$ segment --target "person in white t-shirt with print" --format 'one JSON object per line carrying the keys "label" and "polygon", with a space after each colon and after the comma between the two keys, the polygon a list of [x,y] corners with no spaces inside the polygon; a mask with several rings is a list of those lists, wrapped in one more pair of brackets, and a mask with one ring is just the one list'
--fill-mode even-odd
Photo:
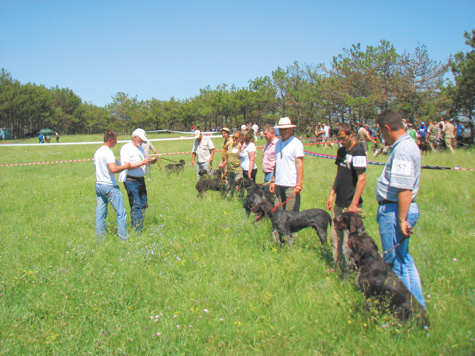
{"label": "person in white t-shirt with print", "polygon": [[113,130],[108,130],[104,136],[104,144],[94,153],[94,160],[96,180],[96,217],[95,224],[97,241],[101,242],[104,238],[106,231],[107,209],[109,202],[117,213],[117,233],[122,240],[126,240],[129,237],[126,224],[126,214],[122,194],[115,178],[115,173],[119,173],[129,168],[131,163],[126,163],[118,167],[112,149],[117,143],[117,135]]}

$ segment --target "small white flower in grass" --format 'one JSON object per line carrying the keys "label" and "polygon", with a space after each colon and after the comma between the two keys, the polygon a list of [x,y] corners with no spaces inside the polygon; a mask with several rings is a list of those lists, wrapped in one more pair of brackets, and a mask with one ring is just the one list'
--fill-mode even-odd
{"label": "small white flower in grass", "polygon": [[225,320],[222,318],[220,318],[219,321],[222,322]]}
{"label": "small white flower in grass", "polygon": [[428,296],[427,294],[427,298],[430,299],[431,297],[430,293]]}
{"label": "small white flower in grass", "polygon": [[457,262],[457,258],[453,258],[453,261],[456,262]]}
{"label": "small white flower in grass", "polygon": [[208,309],[204,309],[204,311],[203,309],[204,313],[208,313],[209,312]]}
{"label": "small white flower in grass", "polygon": [[189,325],[189,328],[192,328],[192,325]]}
{"label": "small white flower in grass", "polygon": [[174,318],[177,318],[178,316],[179,315],[174,315]]}
{"label": "small white flower in grass", "polygon": [[158,337],[162,334],[159,332],[157,332],[156,335]]}
{"label": "small white flower in grass", "polygon": [[176,325],[176,326],[179,330],[180,326],[180,325]]}
{"label": "small white flower in grass", "polygon": [[153,316],[149,316],[150,319],[153,319]]}

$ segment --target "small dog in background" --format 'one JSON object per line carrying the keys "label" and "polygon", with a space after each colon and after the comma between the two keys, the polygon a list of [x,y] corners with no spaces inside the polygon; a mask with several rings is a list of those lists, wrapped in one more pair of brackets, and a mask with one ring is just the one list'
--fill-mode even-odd
{"label": "small dog in background", "polygon": [[182,173],[184,172],[185,160],[182,159],[178,162],[180,163],[173,164],[169,164],[165,166],[168,177],[171,173],[178,173],[176,174]]}
{"label": "small dog in background", "polygon": [[351,212],[346,212],[334,219],[334,224],[336,229],[347,229],[351,232],[348,242],[348,249],[351,257],[358,267],[358,271],[356,282],[363,291],[366,298],[371,299],[375,298],[384,300],[387,298],[389,309],[399,319],[404,322],[414,319],[421,327],[429,325],[429,321],[425,310],[380,255],[376,244],[372,237],[365,232],[362,220],[357,213]]}

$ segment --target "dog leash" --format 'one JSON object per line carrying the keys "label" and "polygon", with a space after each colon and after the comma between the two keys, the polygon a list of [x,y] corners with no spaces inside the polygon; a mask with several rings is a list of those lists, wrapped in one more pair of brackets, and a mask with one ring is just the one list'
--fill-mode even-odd
{"label": "dog leash", "polygon": [[295,191],[289,198],[282,203],[275,205],[272,210],[272,214],[278,207],[285,205],[295,194]]}
{"label": "dog leash", "polygon": [[178,163],[178,162],[173,160],[161,157],[161,159],[176,163]]}
{"label": "dog leash", "polygon": [[395,249],[401,245],[409,236],[405,236],[399,243],[387,250],[383,252],[383,256],[384,256],[388,253],[394,249]]}

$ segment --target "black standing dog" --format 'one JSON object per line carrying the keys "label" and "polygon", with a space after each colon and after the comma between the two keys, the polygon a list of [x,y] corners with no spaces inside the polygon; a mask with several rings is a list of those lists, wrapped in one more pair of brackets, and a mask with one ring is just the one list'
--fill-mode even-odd
{"label": "black standing dog", "polygon": [[311,209],[298,212],[285,210],[278,208],[273,211],[274,207],[272,203],[266,201],[258,204],[251,209],[257,215],[256,222],[265,216],[271,219],[273,229],[279,233],[279,238],[281,243],[285,243],[290,238],[290,234],[297,232],[307,227],[311,227],[314,228],[323,246],[326,246],[327,242],[327,230],[332,220],[329,214],[325,211],[321,209]]}
{"label": "black standing dog", "polygon": [[348,241],[348,248],[351,256],[355,262],[358,268],[358,273],[356,282],[363,291],[366,298],[387,298],[389,307],[392,313],[403,322],[407,321],[414,318],[420,326],[428,326],[429,322],[426,311],[424,309],[380,255],[375,241],[364,230],[364,226],[362,220],[358,214],[353,212],[346,212],[334,220],[335,227],[342,230],[347,229],[350,231],[350,237]]}
{"label": "black standing dog", "polygon": [[214,178],[212,179],[202,179],[198,181],[195,187],[198,192],[198,197],[201,198],[203,197],[203,193],[209,190],[214,191],[220,191],[221,193],[221,198],[224,198],[226,189],[228,188],[228,184],[226,179],[224,181],[220,178]]}
{"label": "black standing dog", "polygon": [[248,217],[251,212],[253,207],[258,204],[265,201],[273,203],[275,199],[275,195],[265,188],[267,184],[257,184],[250,179],[246,178],[239,178],[233,185],[239,189],[246,189],[248,193],[245,198],[243,202],[243,207],[245,210]]}

